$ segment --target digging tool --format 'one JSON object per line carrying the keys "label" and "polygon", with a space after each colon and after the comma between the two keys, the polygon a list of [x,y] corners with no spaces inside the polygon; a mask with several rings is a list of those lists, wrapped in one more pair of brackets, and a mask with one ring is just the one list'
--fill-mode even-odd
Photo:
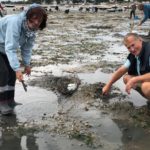
{"label": "digging tool", "polygon": [[21,81],[21,82],[25,91],[27,92],[27,86],[24,82],[24,80]]}

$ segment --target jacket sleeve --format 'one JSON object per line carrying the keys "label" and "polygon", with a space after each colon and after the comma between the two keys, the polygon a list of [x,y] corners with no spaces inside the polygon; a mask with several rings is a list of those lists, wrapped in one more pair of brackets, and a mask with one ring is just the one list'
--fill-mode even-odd
{"label": "jacket sleeve", "polygon": [[30,64],[31,59],[32,49],[34,45],[35,41],[35,35],[32,35],[34,36],[26,39],[26,43],[21,47],[21,54],[23,62],[23,63],[25,66],[29,66]]}
{"label": "jacket sleeve", "polygon": [[10,19],[7,24],[6,30],[5,45],[5,51],[9,61],[10,65],[14,71],[20,70],[19,69],[20,66],[19,61],[17,57],[17,50],[19,47],[20,30],[20,26],[17,21],[16,19]]}
{"label": "jacket sleeve", "polygon": [[142,23],[144,23],[149,17],[149,13],[147,8],[144,8],[144,17],[141,22]]}

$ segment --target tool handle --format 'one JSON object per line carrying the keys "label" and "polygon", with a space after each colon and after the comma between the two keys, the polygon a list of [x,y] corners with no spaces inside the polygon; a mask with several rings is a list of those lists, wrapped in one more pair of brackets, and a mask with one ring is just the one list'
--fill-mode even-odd
{"label": "tool handle", "polygon": [[25,91],[27,92],[27,86],[24,82],[24,80],[21,81],[21,82]]}

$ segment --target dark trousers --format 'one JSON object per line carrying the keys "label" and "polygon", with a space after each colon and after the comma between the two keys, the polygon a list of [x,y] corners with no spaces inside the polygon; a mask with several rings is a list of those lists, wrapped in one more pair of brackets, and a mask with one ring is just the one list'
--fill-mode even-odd
{"label": "dark trousers", "polygon": [[14,99],[15,88],[16,74],[11,67],[8,60],[7,56],[1,53],[0,54],[0,102],[11,101],[15,100]]}
{"label": "dark trousers", "polygon": [[132,15],[134,20],[135,16],[135,10],[131,10],[130,13],[130,19],[132,19]]}

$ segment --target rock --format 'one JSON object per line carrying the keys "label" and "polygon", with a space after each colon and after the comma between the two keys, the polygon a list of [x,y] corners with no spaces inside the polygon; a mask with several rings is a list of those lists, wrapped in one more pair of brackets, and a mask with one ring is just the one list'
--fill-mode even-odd
{"label": "rock", "polygon": [[66,95],[72,95],[77,89],[80,83],[80,80],[78,78],[72,77],[73,78],[69,77],[64,77],[60,78],[57,82],[57,89],[61,94]]}

